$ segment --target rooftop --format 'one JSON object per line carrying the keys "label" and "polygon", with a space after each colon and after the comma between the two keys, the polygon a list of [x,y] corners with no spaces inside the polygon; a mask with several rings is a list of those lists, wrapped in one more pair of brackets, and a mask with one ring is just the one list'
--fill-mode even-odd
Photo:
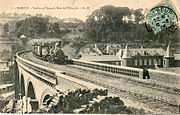
{"label": "rooftop", "polygon": [[154,55],[158,56],[156,55],[163,56],[165,54],[165,50],[162,48],[137,48],[135,49],[129,49],[129,50],[131,54],[131,56],[145,56],[143,55],[156,56]]}
{"label": "rooftop", "polygon": [[[128,50],[128,57],[131,58],[131,57],[136,56],[164,56],[165,52],[165,50],[161,48],[138,48],[134,49],[119,49],[123,51],[120,52],[124,53],[124,50],[126,54]],[[122,54],[118,53],[117,54],[117,55],[95,55],[97,56],[93,55],[89,55],[81,57],[80,60],[89,61],[120,61],[121,59],[121,56],[122,56],[123,59],[123,57]],[[120,57],[119,55],[120,55],[121,55]],[[130,54],[130,57],[129,56]]]}
{"label": "rooftop", "polygon": [[165,53],[164,57],[174,57],[173,53],[170,47],[170,45],[168,45],[168,46]]}
{"label": "rooftop", "polygon": [[89,61],[119,61],[120,60],[119,56],[115,55],[102,55],[98,56],[85,56],[81,58],[80,59],[80,60]]}
{"label": "rooftop", "polygon": [[122,58],[131,58],[131,54],[128,48],[128,45],[126,45],[122,55]]}

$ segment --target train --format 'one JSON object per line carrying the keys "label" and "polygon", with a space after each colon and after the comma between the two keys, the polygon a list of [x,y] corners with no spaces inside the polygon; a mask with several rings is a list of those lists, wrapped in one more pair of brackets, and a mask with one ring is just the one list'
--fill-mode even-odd
{"label": "train", "polygon": [[80,66],[91,68],[96,69],[103,71],[111,72],[112,73],[119,74],[124,76],[133,77],[145,79],[150,79],[149,73],[147,69],[133,68],[132,67],[120,66],[113,65],[100,63],[94,62],[85,61],[81,60],[73,59],[72,58],[73,64]]}
{"label": "train", "polygon": [[33,51],[32,51],[36,58],[46,61],[53,63],[60,64],[65,64],[70,63],[70,60],[68,60],[68,55],[67,57],[61,49],[61,41],[58,42],[52,43],[35,43],[33,46]]}
{"label": "train", "polygon": [[73,59],[69,60],[67,56],[66,57],[64,53],[61,49],[61,41],[54,43],[43,43],[45,44],[40,43],[36,43],[32,46],[34,46],[33,53],[36,57],[42,60],[52,62],[50,63],[61,64],[73,64],[85,67],[93,68],[96,69],[109,72],[126,76],[139,78],[146,79],[150,79],[149,73],[147,69],[134,68],[132,67],[121,66],[106,64],[94,62],[85,61],[77,59]]}

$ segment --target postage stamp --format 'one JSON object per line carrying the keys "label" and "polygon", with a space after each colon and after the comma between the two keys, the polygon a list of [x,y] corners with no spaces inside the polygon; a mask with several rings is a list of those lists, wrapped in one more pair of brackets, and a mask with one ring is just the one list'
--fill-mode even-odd
{"label": "postage stamp", "polygon": [[178,17],[175,11],[172,7],[160,5],[159,5],[155,7],[154,7],[147,13],[145,19],[146,17],[146,26],[148,30],[149,31],[153,31],[154,34],[156,34],[160,32],[165,30],[168,34],[174,34],[178,27]]}

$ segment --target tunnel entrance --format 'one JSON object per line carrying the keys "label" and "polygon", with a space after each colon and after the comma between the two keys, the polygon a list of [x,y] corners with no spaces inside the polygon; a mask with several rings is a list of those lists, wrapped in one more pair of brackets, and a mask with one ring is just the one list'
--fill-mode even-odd
{"label": "tunnel entrance", "polygon": [[21,93],[20,91],[21,95],[21,99],[24,95],[25,97],[25,87],[24,76],[22,74],[21,76],[20,89]]}
{"label": "tunnel entrance", "polygon": [[143,79],[150,79],[150,77],[149,73],[147,69],[143,69]]}

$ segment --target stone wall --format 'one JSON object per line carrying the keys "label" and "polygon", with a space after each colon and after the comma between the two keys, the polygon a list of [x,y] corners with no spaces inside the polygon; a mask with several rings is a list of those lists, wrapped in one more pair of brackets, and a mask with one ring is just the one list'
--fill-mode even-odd
{"label": "stone wall", "polygon": [[150,79],[159,81],[167,83],[174,84],[175,86],[175,84],[179,85],[180,81],[180,75],[173,72],[167,72],[163,71],[153,70],[149,69],[148,72],[149,70]]}
{"label": "stone wall", "polygon": [[105,90],[107,89],[96,85],[82,80],[72,77],[59,73],[55,74],[57,75],[57,83],[58,83],[56,87],[58,90],[62,91],[66,91],[80,89],[80,88],[83,89],[97,89],[95,88]]}

